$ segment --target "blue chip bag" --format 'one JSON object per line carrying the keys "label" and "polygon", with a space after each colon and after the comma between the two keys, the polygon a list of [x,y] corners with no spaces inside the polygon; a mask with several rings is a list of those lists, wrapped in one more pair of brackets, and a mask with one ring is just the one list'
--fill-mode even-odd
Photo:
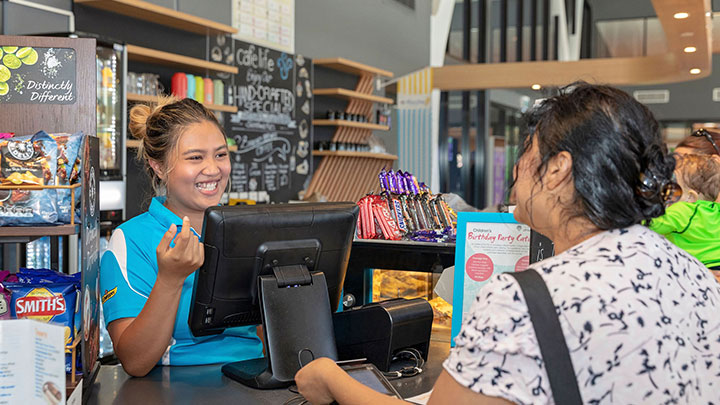
{"label": "blue chip bag", "polygon": [[[77,160],[79,165],[80,159],[79,152],[85,136],[81,131],[74,134],[51,134],[57,144],[57,168],[56,185],[71,185],[77,182],[78,176],[75,177],[75,182],[71,182],[72,172]],[[57,189],[58,222],[63,223],[71,223],[71,199],[73,191],[76,193],[75,198],[76,207],[79,208],[81,195],[81,190],[78,188],[74,190],[68,189]],[[76,221],[80,220],[76,214]]]}
{"label": "blue chip bag", "polygon": [[[62,282],[60,283],[6,283],[5,287],[11,291],[11,317],[18,319],[27,318],[42,322],[57,324],[65,328],[65,344],[68,345],[72,343],[76,335],[74,330],[75,316],[78,307],[77,302],[80,293],[75,282]],[[66,372],[72,372],[72,355],[68,353],[65,360]]]}
{"label": "blue chip bag", "polygon": [[[5,185],[54,185],[57,166],[57,147],[54,139],[45,132],[41,131],[31,136],[19,136],[0,140],[0,184]],[[0,226],[54,224],[58,219],[56,195],[56,189],[44,189],[40,190],[0,190]]]}

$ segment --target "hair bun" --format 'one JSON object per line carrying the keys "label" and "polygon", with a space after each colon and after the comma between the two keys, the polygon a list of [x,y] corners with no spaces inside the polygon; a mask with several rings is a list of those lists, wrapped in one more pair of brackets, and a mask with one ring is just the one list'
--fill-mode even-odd
{"label": "hair bun", "polygon": [[142,140],[147,137],[147,122],[153,112],[153,111],[148,105],[139,103],[132,107],[129,114],[130,118],[129,127],[131,134],[137,139]]}

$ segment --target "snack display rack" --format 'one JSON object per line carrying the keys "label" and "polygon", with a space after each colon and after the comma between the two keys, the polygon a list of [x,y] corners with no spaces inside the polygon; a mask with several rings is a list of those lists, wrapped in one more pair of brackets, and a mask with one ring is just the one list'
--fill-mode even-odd
{"label": "snack display rack", "polygon": [[[84,399],[99,370],[98,353],[99,289],[99,143],[96,134],[96,43],[95,39],[81,38],[8,36],[0,35],[0,45],[37,48],[70,49],[74,52],[75,73],[71,80],[74,90],[75,99],[69,103],[0,102],[0,123],[3,132],[13,132],[17,134],[32,134],[44,129],[53,133],[74,133],[80,131],[87,135],[78,153],[82,161],[82,170],[79,176],[79,184],[67,186],[10,185],[0,186],[0,190],[71,189],[71,220],[69,224],[41,226],[10,226],[0,227],[0,240],[4,253],[13,249],[20,253],[19,244],[24,244],[45,236],[68,238],[66,254],[81,272],[82,315],[81,319],[83,332],[64,348],[66,353],[70,353],[73,360],[72,374],[67,376],[66,390],[69,396],[82,381]],[[75,367],[79,348],[82,359],[82,380]],[[80,221],[76,222],[74,216],[76,206],[80,207]],[[81,198],[76,202],[74,189],[81,188]],[[15,254],[15,267],[15,271],[21,262],[19,254]],[[51,242],[52,249],[57,251],[56,244]],[[3,266],[8,266],[8,262],[3,259]]]}

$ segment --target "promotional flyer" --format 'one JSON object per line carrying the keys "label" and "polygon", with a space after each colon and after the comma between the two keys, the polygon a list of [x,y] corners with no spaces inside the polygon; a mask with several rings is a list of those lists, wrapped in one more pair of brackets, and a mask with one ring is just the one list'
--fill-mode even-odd
{"label": "promotional flyer", "polygon": [[453,299],[453,311],[451,337],[454,338],[459,332],[462,322],[462,318],[470,309],[476,295],[487,282],[493,274],[504,272],[515,272],[524,270],[529,266],[530,228],[525,225],[517,223],[512,214],[499,213],[461,212],[458,215],[458,227],[456,245]]}

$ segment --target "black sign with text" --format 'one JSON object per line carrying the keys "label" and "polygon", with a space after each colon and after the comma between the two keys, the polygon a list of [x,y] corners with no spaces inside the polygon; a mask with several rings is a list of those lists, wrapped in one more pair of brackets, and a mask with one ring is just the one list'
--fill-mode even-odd
{"label": "black sign with text", "polygon": [[76,53],[74,49],[62,48],[20,47],[0,44],[0,103],[25,104],[74,104],[77,98],[76,93]]}
{"label": "black sign with text", "polygon": [[312,61],[299,55],[291,55],[256,45],[233,40],[233,62],[239,69],[239,73],[233,77],[230,91],[231,103],[238,107],[238,112],[225,116],[224,125],[228,136],[234,140],[238,148],[237,152],[232,153],[232,166],[231,181],[233,192],[267,192],[272,202],[284,202],[298,198],[298,191],[302,190],[312,171],[311,140],[312,94]]}
{"label": "black sign with text", "polygon": [[551,257],[555,255],[555,251],[554,244],[549,238],[531,229],[530,246],[530,264],[541,261],[547,258]]}
{"label": "black sign with text", "polygon": [[90,379],[90,374],[94,372],[99,352],[99,316],[101,301],[100,297],[99,272],[100,263],[99,250],[100,231],[99,226],[99,200],[98,196],[99,186],[99,141],[97,137],[87,136],[81,149],[83,158],[82,197],[81,203],[82,211],[80,236],[81,252],[82,284],[82,331],[83,337],[81,346],[83,370],[84,376]]}

